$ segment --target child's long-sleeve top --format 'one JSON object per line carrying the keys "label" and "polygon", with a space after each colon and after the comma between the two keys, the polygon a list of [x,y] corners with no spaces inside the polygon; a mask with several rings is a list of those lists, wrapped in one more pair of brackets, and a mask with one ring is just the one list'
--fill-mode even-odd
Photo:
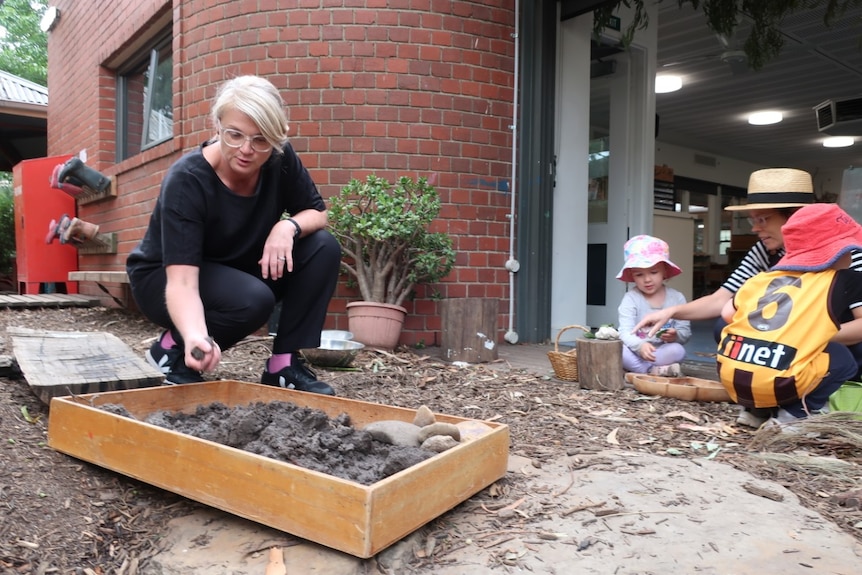
{"label": "child's long-sleeve top", "polygon": [[[624,344],[636,353],[644,342],[648,341],[654,345],[658,346],[664,343],[659,337],[646,338],[649,328],[642,330],[640,334],[632,333],[633,328],[646,314],[657,310],[652,308],[643,295],[637,288],[633,287],[624,296],[618,308],[619,326],[620,337]],[[684,344],[691,338],[691,329],[689,320],[671,319],[663,328],[673,328],[677,330],[677,343]],[[681,292],[666,286],[665,300],[661,309],[686,303],[686,298]]]}

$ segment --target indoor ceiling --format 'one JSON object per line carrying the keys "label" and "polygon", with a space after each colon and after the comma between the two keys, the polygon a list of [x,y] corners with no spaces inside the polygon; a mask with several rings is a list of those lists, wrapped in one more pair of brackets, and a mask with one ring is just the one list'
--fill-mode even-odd
{"label": "indoor ceiling", "polygon": [[[656,111],[659,117],[659,141],[766,166],[784,166],[802,168],[814,174],[822,170],[843,170],[851,166],[862,166],[862,133],[858,134],[856,145],[846,148],[823,148],[822,141],[828,134],[818,131],[814,107],[827,100],[862,97],[862,7],[849,11],[827,28],[821,11],[815,10],[786,17],[780,29],[786,35],[781,55],[758,71],[748,70],[744,63],[740,74],[732,61],[722,61],[721,52],[737,47],[733,38],[726,49],[718,37],[709,31],[703,13],[687,7],[680,9],[676,1],[666,0],[659,4],[657,73],[672,72],[683,76],[684,87],[676,92],[656,95]],[[784,120],[776,125],[754,126],[747,124],[747,114],[764,109],[783,111]],[[741,50],[749,25],[744,21],[735,37]]]}

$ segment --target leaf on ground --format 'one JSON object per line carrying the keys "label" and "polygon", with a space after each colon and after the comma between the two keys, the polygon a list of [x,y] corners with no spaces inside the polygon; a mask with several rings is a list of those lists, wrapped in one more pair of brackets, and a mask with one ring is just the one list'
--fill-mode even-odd
{"label": "leaf on ground", "polygon": [[700,423],[700,418],[686,411],[672,411],[665,414],[665,418],[682,418],[686,419],[695,423]]}
{"label": "leaf on ground", "polygon": [[578,419],[573,417],[568,416],[562,413],[557,413],[557,416],[562,419],[570,423],[574,424],[578,424],[580,423]]}
{"label": "leaf on ground", "polygon": [[607,435],[606,440],[607,442],[615,445],[619,445],[619,441],[617,440],[617,436],[619,429],[620,428],[615,428]]}
{"label": "leaf on ground", "polygon": [[21,406],[21,412],[24,419],[29,423],[34,424],[38,422],[41,416],[32,417],[29,413],[27,406]]}
{"label": "leaf on ground", "polygon": [[690,431],[703,432],[712,435],[727,433],[727,426],[719,422],[705,426],[701,425],[694,425],[686,423],[679,424],[677,428]]}

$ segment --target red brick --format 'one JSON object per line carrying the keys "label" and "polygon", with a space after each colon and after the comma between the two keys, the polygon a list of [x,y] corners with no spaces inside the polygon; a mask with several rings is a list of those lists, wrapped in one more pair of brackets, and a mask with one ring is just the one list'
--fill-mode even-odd
{"label": "red brick", "polygon": [[[120,0],[116,2],[82,3],[64,14],[64,23],[49,37],[49,156],[86,149],[89,165],[118,178],[118,197],[80,207],[80,214],[119,234],[117,255],[80,255],[80,269],[123,269],[125,257],[143,235],[163,174],[180,155],[214,134],[208,110],[219,83],[240,73],[264,74],[282,90],[291,128],[291,140],[326,198],[352,179],[375,171],[391,178],[404,173],[427,176],[445,200],[436,228],[449,231],[458,248],[456,270],[439,285],[418,287],[402,343],[439,345],[439,307],[433,297],[500,297],[500,325],[508,324],[508,274],[502,265],[508,258],[511,163],[514,48],[514,5],[507,0],[261,0],[251,3],[210,0]],[[147,37],[147,26],[164,14],[187,18],[185,22],[174,21],[174,140],[115,164],[115,72],[130,41]],[[345,302],[359,298],[340,281],[326,324],[346,328]],[[101,35],[85,32],[94,21],[115,23]]]}

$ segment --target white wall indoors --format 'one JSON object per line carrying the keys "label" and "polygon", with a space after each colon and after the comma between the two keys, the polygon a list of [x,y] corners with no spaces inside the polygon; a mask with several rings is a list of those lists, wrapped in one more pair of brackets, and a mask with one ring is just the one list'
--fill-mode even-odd
{"label": "white wall indoors", "polygon": [[[655,158],[656,165],[666,165],[673,169],[675,175],[698,179],[728,185],[747,188],[749,176],[752,172],[767,166],[737,160],[671,144],[656,141]],[[696,155],[715,159],[715,167],[705,165],[695,162]]]}
{"label": "white wall indoors", "polygon": [[[657,165],[666,165],[672,168],[677,175],[746,188],[750,174],[756,170],[769,167],[795,167],[793,166],[771,166],[738,160],[656,140],[655,161]],[[844,174],[843,170],[816,170],[810,172],[812,177],[816,196],[820,201],[835,201],[840,191]],[[695,162],[695,156],[715,158],[715,167]]]}

